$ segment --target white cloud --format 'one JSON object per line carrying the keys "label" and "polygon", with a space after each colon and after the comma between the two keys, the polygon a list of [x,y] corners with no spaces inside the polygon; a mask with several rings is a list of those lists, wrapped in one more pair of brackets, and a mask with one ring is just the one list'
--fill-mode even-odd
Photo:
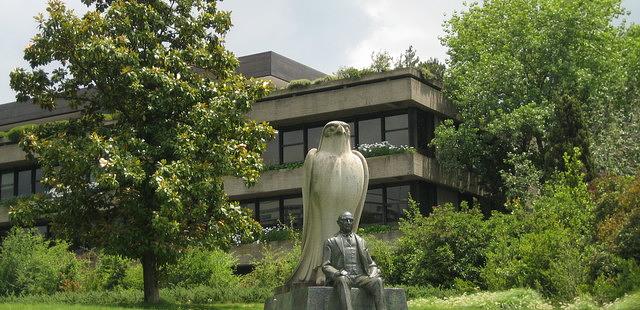
{"label": "white cloud", "polygon": [[372,52],[383,51],[388,51],[392,56],[397,57],[411,45],[417,50],[419,56],[423,59],[434,57],[444,60],[447,51],[440,43],[438,37],[443,36],[442,24],[446,19],[445,12],[449,12],[449,16],[455,10],[463,9],[462,0],[450,1],[390,0],[357,0],[358,5],[363,9],[372,20],[373,27],[368,34],[346,51],[350,66],[362,67],[370,64],[370,57]]}

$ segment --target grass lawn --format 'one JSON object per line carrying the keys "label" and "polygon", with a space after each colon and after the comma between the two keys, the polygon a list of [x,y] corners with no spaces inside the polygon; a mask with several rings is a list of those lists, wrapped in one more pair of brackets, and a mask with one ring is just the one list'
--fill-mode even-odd
{"label": "grass lawn", "polygon": [[[553,305],[536,292],[529,289],[512,289],[507,291],[491,292],[483,292],[446,298],[422,298],[409,301],[409,310],[480,310],[484,309],[491,310],[527,309],[548,310],[560,309],[565,310],[571,309],[592,310],[600,309],[609,310],[640,310],[640,290],[628,295],[610,304],[599,307],[589,299],[577,299],[571,303],[559,305]],[[158,306],[145,306],[141,305],[121,306],[55,304],[31,303],[6,303],[0,305],[0,310],[24,310],[28,309],[57,310],[69,309],[76,310],[123,309],[162,309],[227,310],[237,309],[252,310],[263,310],[263,304],[204,304],[200,305],[182,304],[162,304]]]}
{"label": "grass lawn", "polygon": [[222,304],[200,305],[173,305],[175,304],[156,306],[158,307],[144,306],[133,306],[129,307],[96,305],[80,305],[58,304],[32,304],[10,303],[8,304],[0,304],[0,310],[68,310],[105,310],[124,309],[128,310],[143,309],[165,309],[170,310],[189,309],[198,310],[202,309],[213,310],[230,310],[234,309],[253,310],[263,310],[263,304]]}

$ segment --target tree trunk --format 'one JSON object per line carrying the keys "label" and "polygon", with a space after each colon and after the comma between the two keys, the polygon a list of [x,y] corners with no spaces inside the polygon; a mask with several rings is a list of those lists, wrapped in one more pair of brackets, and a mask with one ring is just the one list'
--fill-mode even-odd
{"label": "tree trunk", "polygon": [[144,299],[145,303],[156,304],[160,302],[157,275],[157,261],[155,253],[151,252],[144,252],[142,259],[143,274],[144,288]]}

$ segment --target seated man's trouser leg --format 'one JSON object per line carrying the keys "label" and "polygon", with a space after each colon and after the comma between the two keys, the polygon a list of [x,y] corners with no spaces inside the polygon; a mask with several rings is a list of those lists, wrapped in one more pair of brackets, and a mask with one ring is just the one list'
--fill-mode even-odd
{"label": "seated man's trouser leg", "polygon": [[376,278],[372,278],[362,275],[364,276],[351,277],[341,276],[335,279],[335,286],[337,290],[342,309],[348,310],[352,310],[350,292],[351,287],[361,288],[367,291],[367,293],[373,296],[377,310],[386,310],[386,305],[384,301],[384,291],[382,279],[378,277]]}

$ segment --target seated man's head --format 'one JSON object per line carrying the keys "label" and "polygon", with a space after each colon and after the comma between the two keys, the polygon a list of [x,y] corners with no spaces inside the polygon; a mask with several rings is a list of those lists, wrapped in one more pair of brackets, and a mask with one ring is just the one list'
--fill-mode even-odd
{"label": "seated man's head", "polygon": [[337,222],[339,227],[340,227],[340,232],[344,233],[348,233],[352,232],[354,222],[354,218],[352,214],[351,213],[347,211],[340,215]]}

